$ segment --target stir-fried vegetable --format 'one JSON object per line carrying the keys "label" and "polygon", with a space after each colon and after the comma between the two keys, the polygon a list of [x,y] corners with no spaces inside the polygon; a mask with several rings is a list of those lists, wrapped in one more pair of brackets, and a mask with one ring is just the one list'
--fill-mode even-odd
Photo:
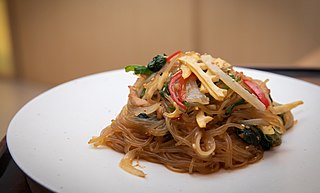
{"label": "stir-fried vegetable", "polygon": [[139,158],[162,164],[175,171],[194,173],[192,172],[207,173],[216,172],[221,168],[230,169],[237,168],[257,161],[262,158],[264,151],[281,144],[281,136],[296,123],[290,110],[303,102],[299,101],[287,104],[280,104],[270,98],[270,90],[267,86],[268,80],[263,81],[253,78],[235,70],[232,65],[220,58],[214,58],[206,53],[202,55],[193,51],[184,53],[178,51],[169,56],[164,55],[156,55],[146,66],[132,65],[125,67],[126,72],[132,71],[138,75],[138,79],[129,89],[128,101],[119,114],[101,133],[99,137],[92,138],[89,142],[95,146],[106,145],[126,154],[120,163],[120,167],[132,174],[143,177],[146,175],[133,165],[132,161]]}
{"label": "stir-fried vegetable", "polygon": [[253,127],[251,128],[237,129],[236,131],[238,136],[244,141],[249,144],[257,146],[260,142],[261,141],[261,137],[260,133],[259,133],[257,128]]}
{"label": "stir-fried vegetable", "polygon": [[160,97],[165,97],[165,94],[170,95],[169,88],[168,87],[168,83],[164,83],[164,84],[163,88],[159,91],[159,94],[162,96]]}
{"label": "stir-fried vegetable", "polygon": [[245,142],[251,145],[257,146],[261,146],[263,150],[268,150],[272,147],[277,146],[281,144],[281,135],[277,132],[276,131],[272,134],[265,134],[258,128],[254,126],[250,126],[243,129],[236,129],[236,134]]}
{"label": "stir-fried vegetable", "polygon": [[210,94],[213,97],[217,100],[222,101],[226,95],[227,91],[227,90],[219,88],[219,87],[215,85],[212,81],[212,77],[205,72],[203,70],[201,64],[206,65],[198,62],[200,58],[196,55],[192,55],[194,56],[184,56],[179,58],[179,60],[189,67],[191,71],[195,74],[205,88]]}
{"label": "stir-fried vegetable", "polygon": [[280,105],[273,107],[273,111],[275,114],[279,114],[287,112],[291,110],[299,105],[303,104],[303,101],[296,101],[291,103]]}
{"label": "stir-fried vegetable", "polygon": [[166,58],[167,63],[168,62],[174,57],[181,53],[183,51],[178,51],[174,53],[173,54]]}
{"label": "stir-fried vegetable", "polygon": [[[175,88],[174,86],[177,81],[181,78],[182,78],[182,71],[180,70],[175,74],[173,75],[169,83],[169,88],[168,86],[170,94],[170,95],[174,102],[183,109],[186,109],[186,106],[181,102],[183,102],[181,98],[180,97],[180,101],[178,98],[176,94]],[[180,92],[182,92],[180,87]],[[179,96],[181,95],[180,93]]]}
{"label": "stir-fried vegetable", "polygon": [[[203,61],[211,71],[218,75],[221,80],[230,88],[238,94],[245,100],[257,109],[261,110],[265,110],[266,109],[263,103],[254,96],[252,95],[246,90],[237,82],[228,75],[221,70],[218,66],[219,65],[214,64],[213,57],[210,55],[202,55],[201,58]],[[217,59],[215,60],[221,61],[221,59]]]}
{"label": "stir-fried vegetable", "polygon": [[267,98],[265,93],[263,93],[261,89],[253,82],[249,80],[243,80],[243,81],[249,88],[258,98],[265,106],[267,108],[270,104],[269,100]]}
{"label": "stir-fried vegetable", "polygon": [[158,55],[156,56],[148,63],[147,68],[151,70],[152,72],[156,72],[160,70],[166,63],[167,62],[166,57],[161,55]]}
{"label": "stir-fried vegetable", "polygon": [[[158,89],[161,97],[166,99],[168,104],[164,107],[169,110],[166,115],[172,118],[180,115],[182,110],[187,110],[187,105],[200,104],[205,105],[209,104],[211,100],[222,101],[226,98],[229,89],[238,94],[241,98],[237,101],[225,108],[225,115],[229,116],[233,111],[236,106],[243,104],[247,102],[260,111],[264,111],[271,105],[270,92],[265,85],[249,78],[243,76],[239,73],[232,70],[232,66],[225,61],[219,58],[214,58],[210,55],[205,54],[201,55],[192,51],[183,55],[181,51],[178,51],[169,56],[164,55],[157,55],[149,62],[147,66],[131,65],[125,68],[126,72],[132,71],[136,74],[143,74],[149,76],[150,82],[144,85],[142,90],[140,90],[140,98],[146,101],[150,100],[154,96],[154,92]],[[273,106],[270,110],[276,114],[280,114],[287,111],[303,103],[300,101],[290,104]],[[181,64],[175,74],[170,73],[170,69],[175,68],[175,62],[170,61],[174,58],[177,58],[177,62]],[[157,74],[152,74],[159,71],[164,67],[165,69]],[[153,110],[156,110],[157,104]],[[136,111],[138,116],[140,112]]]}
{"label": "stir-fried vegetable", "polygon": [[134,73],[135,74],[139,74],[150,75],[154,72],[152,71],[148,68],[144,66],[136,65],[130,65],[125,67],[125,72],[128,72],[133,71]]}
{"label": "stir-fried vegetable", "polygon": [[192,75],[186,79],[186,95],[185,100],[188,102],[190,102],[204,104],[209,104],[209,99],[206,95],[201,92],[197,84],[196,79],[197,79],[196,76]]}
{"label": "stir-fried vegetable", "polygon": [[129,65],[125,67],[125,71],[128,72],[133,71],[135,75],[136,74],[152,75],[154,72],[158,72],[162,67],[174,57],[180,54],[181,52],[182,51],[177,51],[168,57],[167,58],[165,54],[163,55],[158,55],[153,58],[148,64],[147,66],[135,65]]}

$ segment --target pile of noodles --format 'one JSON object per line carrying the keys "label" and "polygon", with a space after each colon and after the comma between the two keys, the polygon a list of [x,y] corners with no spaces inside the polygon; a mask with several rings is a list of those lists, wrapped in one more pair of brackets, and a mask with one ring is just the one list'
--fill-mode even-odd
{"label": "pile of noodles", "polygon": [[[183,62],[178,59],[191,53],[181,53],[169,61],[161,70],[150,75],[138,75],[138,79],[133,86],[129,86],[130,90],[127,103],[113,122],[103,130],[98,137],[94,137],[88,142],[96,146],[108,146],[117,151],[126,154],[120,163],[120,167],[132,174],[144,177],[145,173],[133,166],[132,161],[136,159],[141,159],[156,163],[162,164],[174,172],[203,173],[212,173],[217,171],[221,168],[228,169],[235,169],[256,162],[262,158],[264,149],[257,145],[248,144],[236,134],[236,130],[243,129],[249,125],[270,125],[282,134],[288,129],[294,125],[294,119],[290,110],[303,102],[300,101],[283,105],[271,101],[271,105],[266,109],[262,110],[255,107],[247,101],[235,106],[231,112],[226,113],[227,109],[243,97],[220,81],[216,81],[215,85],[226,88],[226,95],[223,100],[216,100],[210,96],[210,104],[203,104],[196,102],[189,102],[186,109],[181,109],[169,95],[161,95],[164,86],[177,71],[181,70]],[[262,90],[267,90],[266,81],[255,80],[229,67],[228,70],[239,78],[238,84],[252,95],[254,95],[240,79],[248,78],[260,85]],[[195,119],[200,110],[207,116],[212,117],[205,127],[200,127]],[[145,117],[138,116],[142,113]],[[220,68],[226,73],[226,69]]]}

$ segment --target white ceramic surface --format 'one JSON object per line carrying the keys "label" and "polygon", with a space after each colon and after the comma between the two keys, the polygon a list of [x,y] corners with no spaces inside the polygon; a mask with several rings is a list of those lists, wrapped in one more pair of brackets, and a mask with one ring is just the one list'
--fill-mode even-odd
{"label": "white ceramic surface", "polygon": [[260,79],[270,79],[269,85],[274,100],[283,103],[292,102],[296,100],[303,100],[305,104],[293,110],[294,115],[298,122],[296,126],[284,135],[282,145],[266,153],[262,160],[245,168],[229,171],[222,170],[218,173],[207,175],[173,173],[161,165],[140,161],[144,171],[148,175],[145,179],[128,174],[119,168],[118,164],[123,155],[107,148],[94,149],[86,143],[93,136],[98,135],[101,129],[110,123],[111,119],[117,115],[127,100],[128,88],[135,80],[135,76],[122,70],[107,72],[84,77],[58,86],[44,93],[32,100],[21,109],[12,120],[8,128],[7,141],[12,157],[21,169],[34,180],[51,190],[58,192],[149,192],[211,192],[217,192],[221,193],[232,192],[244,193],[253,192],[267,193],[278,192],[304,193],[311,192],[318,192],[320,188],[319,180],[320,176],[320,124],[319,120],[320,110],[320,87],[315,85],[291,78],[279,75],[247,69],[240,69],[250,76]]}

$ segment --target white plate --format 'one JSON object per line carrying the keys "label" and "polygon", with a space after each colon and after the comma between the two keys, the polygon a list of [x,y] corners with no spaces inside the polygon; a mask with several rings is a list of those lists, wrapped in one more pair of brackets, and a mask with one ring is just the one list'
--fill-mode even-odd
{"label": "white plate", "polygon": [[110,122],[119,112],[127,100],[128,88],[135,80],[135,76],[122,70],[107,72],[84,77],[58,86],[40,95],[28,103],[15,116],[8,127],[7,142],[11,155],[20,168],[29,176],[42,185],[53,191],[60,192],[149,192],[236,192],[240,193],[257,192],[293,192],[318,192],[320,188],[319,180],[320,176],[320,123],[319,119],[320,111],[319,105],[320,95],[320,90],[318,86],[284,76],[259,71],[238,68],[254,78],[263,79],[270,79],[268,85],[275,100],[282,103],[292,102],[298,100],[303,100],[305,104],[293,110],[294,116],[298,121],[297,125],[283,136],[283,144],[271,151],[266,153],[262,160],[245,168],[229,171],[221,170],[217,173],[208,175],[187,174],[175,173],[160,165],[142,161],[143,169],[147,174],[147,178],[141,178],[128,174],[119,168],[118,164],[123,155],[107,148],[94,149],[86,143],[90,138],[99,134],[100,130]]}

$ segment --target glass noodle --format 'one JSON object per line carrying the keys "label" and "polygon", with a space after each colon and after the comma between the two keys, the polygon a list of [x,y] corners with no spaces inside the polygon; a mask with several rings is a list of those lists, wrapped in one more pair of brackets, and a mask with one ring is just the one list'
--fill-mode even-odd
{"label": "glass noodle", "polygon": [[130,93],[128,97],[128,101],[119,114],[106,128],[101,131],[100,136],[92,138],[88,143],[96,146],[107,146],[126,155],[120,162],[120,167],[132,174],[142,177],[146,174],[131,163],[137,158],[164,165],[169,169],[176,172],[194,173],[195,172],[204,174],[215,172],[222,168],[227,169],[234,169],[259,161],[263,156],[263,152],[281,144],[281,136],[294,125],[294,119],[290,110],[303,103],[302,101],[285,104],[280,104],[272,100],[270,90],[267,86],[267,81],[257,80],[234,70],[230,64],[219,58],[214,58],[207,54],[201,55],[195,52],[189,52],[183,53],[179,51],[170,56],[158,55],[146,66],[127,66],[126,71],[133,71],[138,77],[134,85],[129,86]]}

